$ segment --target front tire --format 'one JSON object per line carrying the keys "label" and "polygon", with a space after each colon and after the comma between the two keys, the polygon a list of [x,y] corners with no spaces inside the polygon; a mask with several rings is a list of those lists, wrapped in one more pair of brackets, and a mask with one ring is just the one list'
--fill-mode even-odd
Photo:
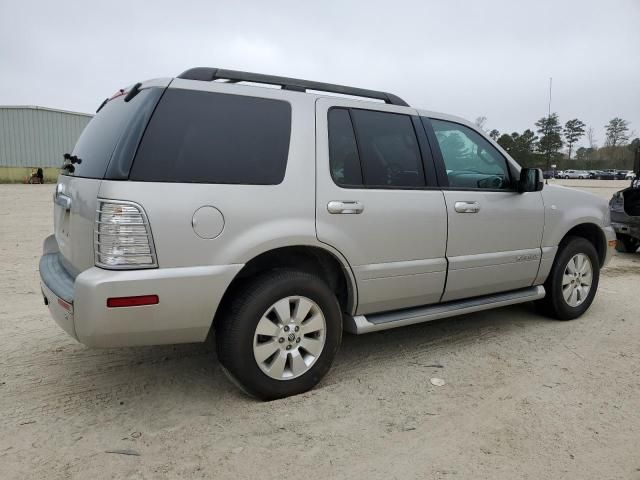
{"label": "front tire", "polygon": [[581,237],[568,237],[561,246],[549,275],[545,283],[546,296],[537,302],[537,306],[545,314],[559,320],[572,320],[582,315],[590,306],[595,296],[599,281],[600,264],[596,250],[592,243]]}
{"label": "front tire", "polygon": [[321,279],[305,272],[285,270],[263,275],[247,283],[222,311],[222,316],[217,323],[216,340],[219,359],[226,372],[245,392],[264,400],[272,400],[302,393],[314,387],[329,370],[341,342],[342,332],[342,314],[335,295]]}

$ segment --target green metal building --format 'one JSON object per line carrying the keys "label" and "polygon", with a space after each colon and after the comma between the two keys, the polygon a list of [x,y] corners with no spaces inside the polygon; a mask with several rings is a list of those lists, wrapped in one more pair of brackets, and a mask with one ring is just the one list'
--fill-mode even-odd
{"label": "green metal building", "polygon": [[57,177],[58,169],[62,163],[64,153],[71,152],[81,132],[93,116],[89,114],[80,113],[35,106],[0,106],[0,182],[22,182],[29,177],[34,169],[43,168],[46,181],[54,181]]}

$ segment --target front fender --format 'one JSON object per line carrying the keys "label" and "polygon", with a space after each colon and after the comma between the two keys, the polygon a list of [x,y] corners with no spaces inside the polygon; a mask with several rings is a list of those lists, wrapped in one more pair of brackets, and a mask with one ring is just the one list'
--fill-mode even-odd
{"label": "front fender", "polygon": [[610,221],[608,205],[606,200],[586,192],[554,185],[547,185],[543,190],[543,199],[545,211],[545,223],[542,243],[542,247],[557,247],[570,230],[579,225],[586,224],[596,225],[604,233],[605,228],[610,227]]}

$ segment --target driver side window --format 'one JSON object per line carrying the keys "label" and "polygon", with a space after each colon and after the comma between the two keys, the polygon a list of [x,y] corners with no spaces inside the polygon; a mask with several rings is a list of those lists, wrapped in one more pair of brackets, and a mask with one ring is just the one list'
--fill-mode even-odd
{"label": "driver side window", "polygon": [[475,131],[463,125],[442,120],[430,119],[441,151],[450,187],[499,190],[512,188],[507,160],[485,139]]}

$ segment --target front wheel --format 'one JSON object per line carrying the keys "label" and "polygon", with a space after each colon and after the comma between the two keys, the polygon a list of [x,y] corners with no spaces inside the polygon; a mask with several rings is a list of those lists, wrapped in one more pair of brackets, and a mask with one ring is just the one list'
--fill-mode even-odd
{"label": "front wheel", "polygon": [[248,393],[264,400],[270,400],[302,393],[314,387],[329,370],[341,342],[342,330],[342,314],[335,295],[323,281],[314,275],[297,271],[281,271],[261,276],[246,284],[242,290],[226,307],[217,323],[216,340],[219,359],[227,374]]}
{"label": "front wheel", "polygon": [[581,237],[569,237],[561,246],[545,284],[546,296],[537,302],[538,307],[547,315],[560,320],[570,320],[581,316],[590,306],[595,296],[598,287],[600,267],[597,253],[592,243]]}

